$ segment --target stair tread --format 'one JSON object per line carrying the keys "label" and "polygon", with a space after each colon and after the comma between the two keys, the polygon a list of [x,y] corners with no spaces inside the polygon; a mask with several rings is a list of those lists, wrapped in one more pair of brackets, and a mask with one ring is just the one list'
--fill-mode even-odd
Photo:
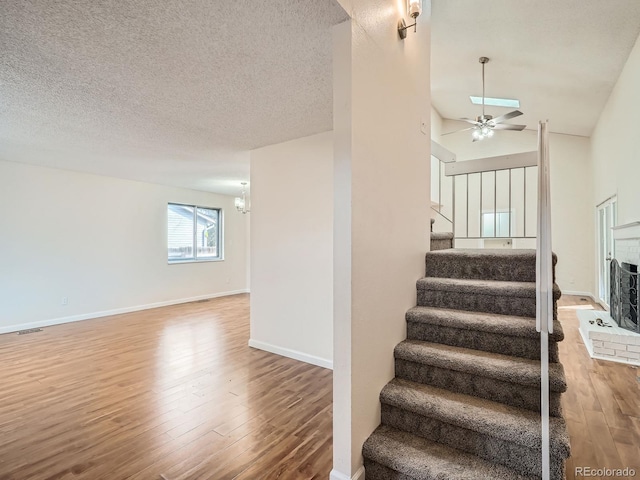
{"label": "stair tread", "polygon": [[[396,378],[385,386],[380,395],[381,402],[414,413],[439,420],[443,422],[526,447],[534,449],[541,449],[541,429],[539,413],[510,406],[488,400]],[[564,420],[557,417],[550,417],[551,454],[566,459],[570,452],[569,440]]]}
{"label": "stair tread", "polygon": [[[454,238],[454,234],[451,232],[431,232],[431,240],[450,240]],[[447,251],[445,250],[437,250],[440,251]],[[450,250],[452,249],[448,249],[446,250]]]}
{"label": "stair tread", "polygon": [[[413,362],[490,378],[506,382],[535,387],[540,386],[541,376],[541,365],[539,361],[460,347],[451,346],[417,340],[405,340],[396,346],[394,353],[395,358]],[[567,387],[563,368],[560,363],[549,363],[549,376],[550,390],[554,392],[565,392]]]}
{"label": "stair tread", "polygon": [[[502,295],[531,298],[536,298],[536,282],[524,282],[453,278],[441,277],[423,277],[417,281],[417,291],[424,290],[455,291],[461,291],[468,294],[487,295]],[[559,287],[554,283],[554,300],[559,300],[561,293]]]}
{"label": "stair tread", "polygon": [[[475,330],[509,336],[539,338],[540,334],[536,331],[535,320],[530,317],[526,317],[459,310],[425,306],[417,306],[407,310],[406,317],[407,322],[417,322],[468,330]],[[562,327],[559,321],[554,320],[554,331],[550,336],[550,341],[561,341],[564,337]]]}
{"label": "stair tread", "polygon": [[532,477],[525,477],[503,466],[491,463],[478,457],[444,445],[436,443],[385,425],[380,425],[366,441],[363,448],[364,457],[417,480],[432,480],[448,478],[455,478],[459,480],[475,480],[482,479],[505,480],[528,480]]}
{"label": "stair tread", "polygon": [[[522,260],[535,261],[536,257],[536,249],[473,249],[455,248],[444,251],[430,252],[426,254],[430,256],[444,257],[448,258],[455,257],[466,259],[493,259],[498,260],[505,259]],[[553,253],[553,259],[554,265],[557,261],[557,256]]]}

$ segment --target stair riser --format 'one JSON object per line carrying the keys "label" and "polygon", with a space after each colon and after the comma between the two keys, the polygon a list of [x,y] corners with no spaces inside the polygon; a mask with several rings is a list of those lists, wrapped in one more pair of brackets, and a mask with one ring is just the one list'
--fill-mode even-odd
{"label": "stair riser", "polygon": [[[478,312],[501,314],[536,318],[536,301],[535,297],[524,297],[501,295],[489,295],[465,292],[444,290],[419,289],[417,293],[418,305]],[[557,319],[557,308],[554,301],[554,319]]]}
{"label": "stair riser", "polygon": [[366,480],[418,480],[414,477],[403,474],[382,465],[365,457],[364,460],[364,464],[366,475]]}
{"label": "stair riser", "polygon": [[[523,475],[530,476],[538,475],[541,470],[539,450],[529,448],[456,426],[431,418],[420,415],[382,403],[382,424],[387,425],[477,456],[491,462],[505,466]],[[553,456],[551,456],[551,480],[564,480],[564,461]]]}
{"label": "stair riser", "polygon": [[[395,359],[395,366],[396,377],[449,390],[456,392],[483,398],[508,405],[538,412],[540,411],[540,389],[511,383],[490,378],[413,362],[401,359]],[[560,393],[550,392],[550,416],[561,416]]]}
{"label": "stair riser", "polygon": [[[498,334],[473,330],[460,329],[425,323],[408,321],[407,326],[407,338],[411,339],[467,348],[536,360],[540,360],[540,342],[539,338],[519,337],[508,337]],[[549,341],[549,362],[559,362],[557,342]]]}
{"label": "stair riser", "polygon": [[536,268],[535,261],[530,265],[524,262],[516,263],[513,268],[503,269],[494,263],[483,261],[462,262],[458,263],[446,258],[441,259],[427,254],[426,269],[426,277],[455,278],[463,278],[469,280],[497,280],[503,282],[536,282]]}
{"label": "stair riser", "polygon": [[487,259],[483,257],[477,258],[470,258],[460,262],[452,262],[450,258],[426,254],[426,277],[432,277],[488,280],[504,281],[527,282],[536,282],[536,273],[535,256],[530,260],[520,260],[516,262],[498,262],[493,259]]}
{"label": "stair riser", "polygon": [[430,242],[430,250],[433,251],[448,249],[454,248],[453,247],[453,241],[451,240],[436,240],[432,239]]}

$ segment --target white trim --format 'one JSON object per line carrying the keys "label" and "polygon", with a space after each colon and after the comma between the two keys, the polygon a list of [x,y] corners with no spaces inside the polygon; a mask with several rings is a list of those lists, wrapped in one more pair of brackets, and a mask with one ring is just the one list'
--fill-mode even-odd
{"label": "white trim", "polygon": [[446,164],[445,169],[445,176],[453,176],[466,174],[477,173],[488,171],[537,166],[538,164],[538,155],[536,151],[528,152],[470,160]]}
{"label": "white trim", "polygon": [[9,333],[32,328],[40,328],[79,321],[89,320],[109,316],[122,314],[167,306],[215,298],[245,293],[249,293],[249,289],[241,289],[239,290],[202,295],[194,297],[185,298],[154,303],[95,312],[32,322],[0,327],[0,334]]}
{"label": "white trim", "polygon": [[449,163],[456,162],[456,154],[450,151],[444,147],[433,140],[431,140],[431,155],[440,161],[444,163]]}
{"label": "white trim", "polygon": [[248,344],[250,347],[265,351],[300,361],[318,366],[329,369],[333,369],[333,361],[319,357],[295,350],[286,348],[253,339],[249,339]]}
{"label": "white trim", "polygon": [[598,301],[592,293],[577,291],[562,290],[562,295],[566,295],[577,296],[586,297],[590,298],[593,302],[598,303]]}
{"label": "white trim", "polygon": [[612,227],[614,240],[631,239],[640,238],[640,221],[638,221]]}
{"label": "white trim", "polygon": [[365,471],[364,466],[361,466],[351,478],[347,475],[334,469],[330,472],[330,480],[365,480]]}

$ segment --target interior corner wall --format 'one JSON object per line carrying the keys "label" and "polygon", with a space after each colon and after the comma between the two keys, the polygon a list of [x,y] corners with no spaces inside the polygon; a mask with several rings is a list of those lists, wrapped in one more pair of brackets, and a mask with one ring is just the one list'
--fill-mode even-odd
{"label": "interior corner wall", "polygon": [[332,296],[333,270],[333,133],[327,132],[251,151],[251,256],[251,325],[250,342],[251,346],[330,368],[333,362],[333,300]]}
{"label": "interior corner wall", "polygon": [[640,135],[638,135],[637,118],[640,106],[640,38],[639,37],[600,116],[591,138],[591,157],[594,173],[592,187],[595,192],[593,207],[613,195],[617,195],[618,226],[640,220]]}
{"label": "interior corner wall", "polygon": [[431,116],[430,114],[431,122],[431,139],[440,143],[440,138],[442,131],[443,120],[438,111],[431,105]]}
{"label": "interior corner wall", "polygon": [[[595,296],[594,274],[595,270],[594,253],[595,249],[594,222],[594,197],[591,185],[593,173],[590,158],[589,138],[551,133],[550,138],[552,232],[553,251],[558,255],[558,264],[556,268],[557,282],[563,292]],[[524,152],[537,150],[537,131],[526,130],[521,132],[499,132],[491,139],[480,142],[472,142],[468,131],[440,137],[442,145],[456,153],[458,161]],[[443,131],[448,132],[463,128],[459,121],[443,120]]]}
{"label": "interior corner wall", "polygon": [[[0,273],[0,332],[48,325],[246,291],[246,243],[245,218],[235,210],[233,197],[185,189],[162,186],[83,173],[0,161],[0,247],[3,257]],[[173,202],[223,208],[224,219],[224,261],[168,265],[167,259],[167,202]],[[62,305],[65,296],[69,304]]]}
{"label": "interior corner wall", "polygon": [[334,38],[334,140],[336,144],[335,159],[334,306],[334,471],[331,478],[361,478],[363,461],[361,452],[364,441],[380,423],[380,390],[394,375],[393,349],[398,343],[406,338],[405,312],[416,304],[416,280],[424,275],[424,256],[429,247],[430,134],[430,2],[423,2],[423,11],[418,19],[417,33],[410,31],[404,41],[399,38],[397,28],[398,19],[406,15],[406,3],[394,1],[340,0],[353,19],[335,32],[343,43]]}

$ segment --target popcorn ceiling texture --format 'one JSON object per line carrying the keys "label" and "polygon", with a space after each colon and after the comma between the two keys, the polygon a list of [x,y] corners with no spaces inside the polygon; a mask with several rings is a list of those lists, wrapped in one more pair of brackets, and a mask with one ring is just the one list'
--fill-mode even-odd
{"label": "popcorn ceiling texture", "polygon": [[349,18],[334,0],[315,0],[254,2],[223,0],[170,1],[140,0],[86,2],[75,0],[3,0],[0,21],[0,87],[3,126],[0,130],[0,159],[215,191],[225,186],[207,183],[206,175],[239,179],[227,193],[237,194],[239,180],[248,178],[248,150],[332,129],[332,46],[331,27]]}

